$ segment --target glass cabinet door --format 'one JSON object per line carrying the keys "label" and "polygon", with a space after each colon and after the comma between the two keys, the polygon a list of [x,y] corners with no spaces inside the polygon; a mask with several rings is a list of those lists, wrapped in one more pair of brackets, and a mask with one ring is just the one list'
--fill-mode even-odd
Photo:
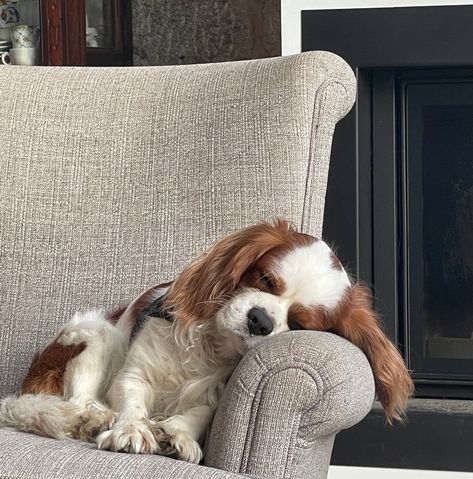
{"label": "glass cabinet door", "polygon": [[85,40],[87,60],[87,65],[128,65],[132,64],[131,34],[131,0],[85,0]]}
{"label": "glass cabinet door", "polygon": [[[74,65],[115,66],[132,64],[132,45],[131,0],[22,0],[18,3],[25,7],[29,2],[40,6],[40,17],[43,64],[55,66],[64,65]],[[0,4],[6,1],[0,0]]]}
{"label": "glass cabinet door", "polygon": [[11,63],[25,65],[67,65],[132,65],[131,0],[0,0],[0,52],[8,62],[8,58],[12,57]]}
{"label": "glass cabinet door", "polygon": [[114,0],[86,0],[86,44],[87,48],[94,48],[113,49],[116,47],[115,42],[115,11]]}

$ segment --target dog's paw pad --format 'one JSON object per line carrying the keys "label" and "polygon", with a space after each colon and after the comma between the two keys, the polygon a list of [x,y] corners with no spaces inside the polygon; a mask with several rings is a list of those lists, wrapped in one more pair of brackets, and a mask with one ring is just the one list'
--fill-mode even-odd
{"label": "dog's paw pad", "polygon": [[77,436],[79,439],[91,442],[95,442],[97,435],[110,429],[114,424],[116,417],[116,413],[107,409],[101,410],[93,409],[89,409],[80,416],[81,423],[78,428]]}
{"label": "dog's paw pad", "polygon": [[168,433],[160,426],[152,428],[153,435],[159,447],[157,451],[158,454],[198,464],[202,458],[202,451],[198,443],[186,432],[179,431],[172,433]]}

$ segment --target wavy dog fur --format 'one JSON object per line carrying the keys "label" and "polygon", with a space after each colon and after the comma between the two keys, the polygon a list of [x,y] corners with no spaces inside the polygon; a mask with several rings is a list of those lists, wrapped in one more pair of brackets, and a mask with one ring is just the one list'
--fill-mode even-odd
{"label": "wavy dog fur", "polygon": [[387,421],[401,420],[413,388],[411,379],[400,354],[383,332],[373,307],[371,293],[363,286],[352,283],[339,261],[325,242],[299,232],[287,221],[277,220],[272,223],[261,223],[229,235],[219,240],[204,254],[189,264],[173,282],[151,287],[126,307],[109,312],[93,311],[78,314],[60,330],[54,341],[35,358],[23,386],[23,396],[7,398],[0,402],[0,425],[58,438],[71,437],[94,441],[99,448],[134,453],[158,453],[197,463],[202,459],[201,444],[227,380],[238,362],[248,349],[271,336],[294,329],[309,329],[333,332],[348,339],[364,351],[372,367],[378,396],[384,408]]}

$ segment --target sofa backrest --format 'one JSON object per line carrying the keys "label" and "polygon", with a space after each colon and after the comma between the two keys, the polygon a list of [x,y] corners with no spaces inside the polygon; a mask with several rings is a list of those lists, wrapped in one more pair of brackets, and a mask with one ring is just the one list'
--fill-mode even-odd
{"label": "sofa backrest", "polygon": [[335,124],[351,107],[354,97],[354,79],[351,70],[338,56],[321,51],[281,58],[191,66],[122,68],[0,67],[0,396],[16,391],[34,353],[45,345],[76,310],[94,307],[108,307],[126,303],[147,286],[171,279],[181,268],[220,236],[261,220],[281,215],[309,232],[320,236],[332,135]]}

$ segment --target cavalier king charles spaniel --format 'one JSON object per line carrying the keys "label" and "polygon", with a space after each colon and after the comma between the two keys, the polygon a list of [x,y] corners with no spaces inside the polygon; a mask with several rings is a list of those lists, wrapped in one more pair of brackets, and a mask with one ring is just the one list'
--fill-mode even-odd
{"label": "cavalier king charles spaniel", "polygon": [[100,449],[138,453],[158,453],[197,463],[202,459],[201,444],[228,378],[246,351],[266,338],[286,331],[302,329],[332,332],[347,339],[363,350],[372,367],[378,396],[389,422],[402,419],[413,384],[399,352],[380,329],[369,290],[359,284],[353,284],[334,253],[323,241],[297,231],[287,221],[277,220],[273,223],[258,224],[220,239],[207,252],[187,266],[173,282],[151,287],[126,307],[110,312],[95,310],[77,314],[59,332],[53,342],[34,358],[18,396],[5,398],[0,403],[0,425],[55,438],[76,438],[95,442]]}

